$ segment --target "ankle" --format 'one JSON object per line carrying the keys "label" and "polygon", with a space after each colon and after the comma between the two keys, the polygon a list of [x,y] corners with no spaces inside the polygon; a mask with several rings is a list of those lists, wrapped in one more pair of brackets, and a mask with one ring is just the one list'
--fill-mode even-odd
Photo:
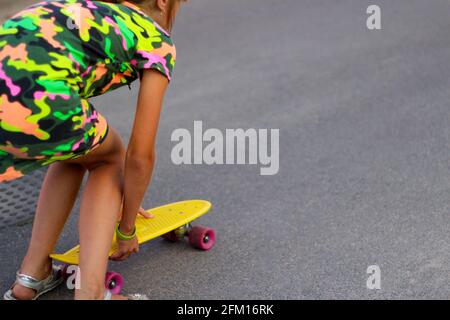
{"label": "ankle", "polygon": [[40,262],[36,263],[36,262],[31,263],[30,264],[29,259],[25,258],[19,273],[28,275],[39,280],[43,280],[45,279],[51,274],[52,270],[52,260],[50,259],[46,259]]}
{"label": "ankle", "polygon": [[[43,280],[47,278],[51,274],[52,270],[52,262],[50,258],[50,260],[46,260],[39,264],[33,264],[27,263],[27,258],[25,258],[19,273],[32,277],[38,280]],[[36,291],[32,289],[23,286],[19,284],[15,284],[12,290],[14,297],[20,300],[29,300],[33,299],[36,295]]]}

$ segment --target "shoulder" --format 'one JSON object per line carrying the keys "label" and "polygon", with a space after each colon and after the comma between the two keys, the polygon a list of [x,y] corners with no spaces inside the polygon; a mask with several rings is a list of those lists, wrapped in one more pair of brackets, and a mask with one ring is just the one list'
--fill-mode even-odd
{"label": "shoulder", "polygon": [[157,25],[152,23],[148,28],[145,33],[140,34],[137,38],[135,57],[138,69],[156,69],[166,76],[169,81],[171,80],[177,55],[176,47],[172,39],[165,31],[160,29]]}
{"label": "shoulder", "polygon": [[142,70],[149,69],[154,69],[160,72],[170,81],[171,81],[175,65],[176,57],[176,48],[172,41],[168,38],[158,37],[153,39],[153,41],[145,41],[142,45],[138,45],[135,56],[137,68]]}

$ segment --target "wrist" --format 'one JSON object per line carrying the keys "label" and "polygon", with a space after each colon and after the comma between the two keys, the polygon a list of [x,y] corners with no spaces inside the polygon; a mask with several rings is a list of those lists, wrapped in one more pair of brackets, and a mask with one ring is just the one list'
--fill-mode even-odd
{"label": "wrist", "polygon": [[131,236],[132,235],[135,228],[135,226],[131,224],[128,224],[121,222],[118,227],[119,231],[123,234],[129,236]]}
{"label": "wrist", "polygon": [[131,232],[123,231],[122,232],[121,224],[118,224],[116,230],[116,235],[119,240],[126,241],[133,240],[136,236],[136,227],[134,226]]}

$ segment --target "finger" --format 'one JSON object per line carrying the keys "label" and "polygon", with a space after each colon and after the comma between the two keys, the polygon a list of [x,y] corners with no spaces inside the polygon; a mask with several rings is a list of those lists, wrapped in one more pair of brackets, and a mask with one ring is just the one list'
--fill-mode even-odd
{"label": "finger", "polygon": [[114,259],[114,261],[122,261],[126,260],[129,256],[129,254],[125,253],[123,253],[121,254]]}
{"label": "finger", "polygon": [[143,209],[139,211],[139,214],[145,218],[148,219],[154,218],[154,215],[148,212]]}
{"label": "finger", "polygon": [[138,211],[139,214],[144,215],[146,214],[146,210],[141,207],[140,207]]}
{"label": "finger", "polygon": [[127,258],[124,258],[127,254],[129,254],[129,251],[123,250],[117,250],[111,257],[111,259],[115,261],[121,261]]}
{"label": "finger", "polygon": [[119,260],[123,254],[120,252],[116,252],[110,256],[110,260],[119,261]]}

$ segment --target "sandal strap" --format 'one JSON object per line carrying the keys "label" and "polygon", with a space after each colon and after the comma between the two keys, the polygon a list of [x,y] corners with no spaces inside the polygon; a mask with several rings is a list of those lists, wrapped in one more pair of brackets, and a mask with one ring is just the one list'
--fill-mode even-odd
{"label": "sandal strap", "polygon": [[39,280],[35,278],[25,274],[17,273],[16,278],[16,284],[19,284],[24,287],[34,290],[39,293],[57,274],[60,270],[61,269],[57,266],[53,265],[52,270],[50,274],[47,278],[43,280]]}
{"label": "sandal strap", "polygon": [[24,287],[34,290],[38,292],[43,289],[44,284],[47,279],[43,280],[38,280],[30,276],[23,274],[17,274],[16,283],[19,284]]}
{"label": "sandal strap", "polygon": [[[48,278],[43,280],[39,280],[25,274],[19,273],[16,279],[16,283],[17,283],[26,288],[34,290],[37,292],[41,291],[43,289],[45,284],[48,280]],[[53,273],[52,272],[49,277],[53,277]]]}

